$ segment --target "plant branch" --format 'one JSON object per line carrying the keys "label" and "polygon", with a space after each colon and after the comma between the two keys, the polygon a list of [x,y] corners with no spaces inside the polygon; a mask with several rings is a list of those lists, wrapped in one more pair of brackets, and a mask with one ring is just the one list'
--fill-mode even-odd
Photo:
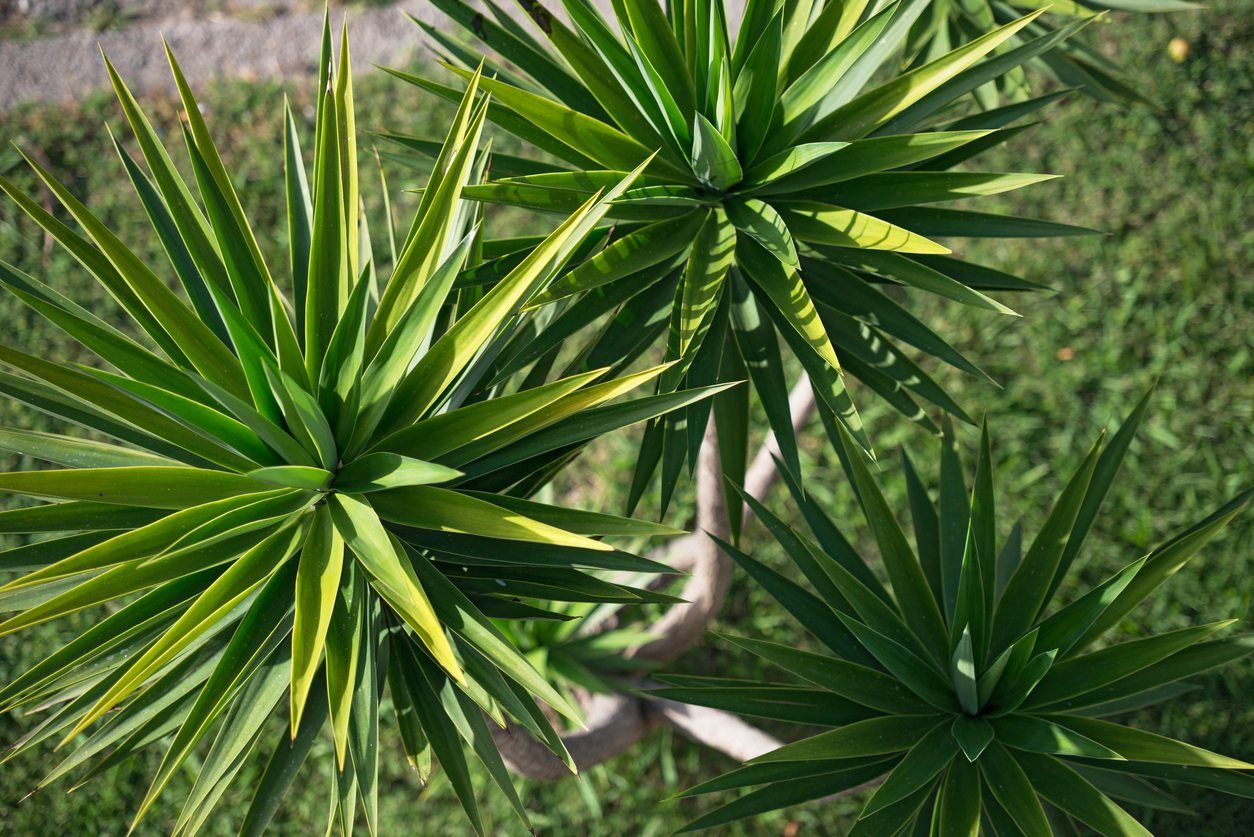
{"label": "plant branch", "polygon": [[[731,563],[709,535],[730,539],[717,432],[711,416],[696,467],[696,532],[679,538],[650,556],[690,575],[680,595],[686,603],[672,606],[649,630],[657,638],[628,652],[630,658],[662,662],[674,661],[699,641],[722,607],[731,580]],[[592,695],[583,702],[588,722],[585,729],[562,734],[562,740],[580,770],[597,765],[625,752],[660,722],[668,723],[686,736],[742,761],[779,747],[779,741],[726,712],[622,693],[613,695]],[[512,725],[494,731],[494,738],[508,766],[517,773],[533,779],[557,779],[571,774],[566,765],[543,744]],[[763,501],[779,479],[777,460],[780,450],[773,434],[768,435],[746,471],[745,492]],[[789,393],[793,430],[798,433],[811,418],[816,406],[814,391],[804,375]],[[746,505],[743,512],[745,522],[752,518],[752,512]]]}

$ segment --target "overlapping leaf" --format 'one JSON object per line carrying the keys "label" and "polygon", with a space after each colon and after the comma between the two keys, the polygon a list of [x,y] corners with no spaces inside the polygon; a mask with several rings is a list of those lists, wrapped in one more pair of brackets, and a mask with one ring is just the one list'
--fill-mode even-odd
{"label": "overlapping leaf", "polygon": [[1248,798],[1254,794],[1254,764],[1117,723],[1109,717],[1179,696],[1191,675],[1243,658],[1254,648],[1249,636],[1221,636],[1230,620],[1089,648],[1252,501],[1249,490],[1165,545],[1088,591],[1056,605],[1051,601],[1067,571],[1084,560],[1083,544],[1146,409],[1143,400],[1104,448],[1101,441],[1084,457],[1024,558],[1008,571],[999,568],[991,441],[985,428],[970,491],[950,432],[941,440],[939,502],[934,502],[907,457],[905,463],[916,542],[912,549],[846,433],[844,460],[887,570],[888,588],[792,478],[787,485],[819,542],[807,539],[750,497],[754,510],[808,582],[813,594],[727,544],[723,548],[827,648],[821,654],[742,637],[731,641],[800,681],[780,684],[668,676],[660,695],[750,715],[823,728],[687,793],[761,786],[690,823],[689,830],[716,826],[813,798],[825,787],[841,789],[841,776],[883,777],[850,833],[1031,834],[1078,833],[1083,825],[1103,834],[1148,834],[1124,806],[1131,803],[1180,811],[1184,806],[1158,780],[1222,789]]}
{"label": "overlapping leaf", "polygon": [[[566,24],[539,2],[520,4],[540,32],[515,24],[496,0],[485,0],[495,24],[464,0],[436,0],[456,26],[438,37],[456,72],[468,79],[480,61],[498,77],[482,83],[496,93],[501,107],[487,112],[487,119],[550,152],[558,161],[469,190],[470,197],[544,210],[569,211],[596,191],[612,169],[627,171],[656,149],[638,184],[615,200],[608,214],[623,221],[604,247],[560,275],[547,293],[552,299],[579,293],[605,300],[600,313],[619,307],[637,323],[645,293],[678,284],[667,329],[641,333],[623,349],[669,334],[665,354],[679,365],[659,382],[664,389],[698,384],[705,368],[745,366],[785,451],[794,446],[779,376],[764,369],[781,335],[823,394],[822,405],[868,451],[872,447],[844,381],[851,374],[912,419],[934,425],[914,395],[965,418],[952,399],[905,357],[897,341],[971,372],[977,371],[950,347],[877,291],[877,284],[901,285],[992,313],[1014,313],[984,292],[983,269],[945,256],[947,236],[1054,235],[1082,232],[1072,227],[948,209],[947,204],[1028,186],[1049,176],[955,171],[952,166],[1003,136],[995,119],[986,127],[956,126],[973,89],[1020,76],[1025,62],[1051,54],[1086,22],[1041,30],[1039,13],[986,20],[988,31],[955,41],[955,50],[918,53],[919,32],[927,27],[929,1],[749,3],[737,38],[729,37],[730,8],[721,0],[664,4],[651,0],[612,4],[609,16],[583,0],[563,0]],[[683,461],[694,462],[704,428],[684,427],[678,414],[646,431],[632,494],[634,499],[661,464],[664,498],[670,498]],[[754,299],[756,334],[708,328],[720,297],[732,296],[731,323],[744,322],[748,304],[738,288]],[[544,337],[514,355],[515,368],[544,356]],[[398,76],[447,98],[454,92],[440,84],[398,72]],[[833,271],[857,293],[838,293],[832,286]],[[410,150],[429,153],[434,147],[399,138]],[[712,342],[705,366],[693,364],[707,340]],[[909,67],[898,72],[892,63],[905,54]]]}
{"label": "overlapping leaf", "polygon": [[[3,707],[57,706],[49,721],[19,743],[15,756],[48,740],[75,746],[44,782],[97,774],[147,746],[166,745],[160,768],[136,811],[137,822],[187,764],[198,766],[175,833],[197,834],[261,738],[277,740],[243,828],[250,834],[265,827],[324,727],[335,743],[334,816],[347,833],[359,815],[376,831],[381,705],[392,702],[405,746],[418,764],[435,752],[478,830],[483,830],[466,762],[472,752],[527,821],[482,717],[515,722],[571,764],[546,708],[579,722],[571,692],[554,686],[512,619],[564,618],[609,605],[669,605],[673,597],[601,578],[598,569],[656,573],[667,569],[607,543],[674,535],[667,527],[528,499],[590,440],[620,427],[687,408],[722,389],[714,382],[682,392],[620,401],[668,367],[613,378],[604,367],[541,384],[495,367],[497,352],[533,328],[543,309],[542,290],[601,235],[598,227],[651,161],[648,150],[611,130],[588,127],[606,164],[636,171],[610,173],[548,235],[506,251],[514,260],[481,286],[457,280],[503,254],[483,241],[480,211],[461,196],[481,182],[487,156],[478,139],[492,108],[479,86],[496,88],[506,103],[520,101],[500,83],[472,75],[412,223],[384,261],[374,258],[361,201],[347,36],[334,58],[329,25],[324,34],[312,173],[306,173],[297,121],[289,110],[282,120],[289,247],[282,268],[269,266],[188,82],[169,55],[183,109],[194,186],[183,179],[148,118],[112,66],[107,67],[144,165],[116,146],[170,265],[148,265],[46,169],[31,165],[79,228],[64,223],[5,179],[0,187],[115,298],[143,338],[134,339],[34,278],[0,264],[0,282],[100,360],[81,367],[0,348],[4,393],[91,433],[0,430],[0,447],[44,462],[48,467],[0,474],[0,491],[37,501],[3,514],[3,532],[57,534],[3,554],[0,589],[0,635],[114,601],[119,607],[44,660],[0,687]],[[567,682],[642,637],[611,633],[595,642],[568,637]],[[695,295],[708,295],[709,277],[697,277]]]}

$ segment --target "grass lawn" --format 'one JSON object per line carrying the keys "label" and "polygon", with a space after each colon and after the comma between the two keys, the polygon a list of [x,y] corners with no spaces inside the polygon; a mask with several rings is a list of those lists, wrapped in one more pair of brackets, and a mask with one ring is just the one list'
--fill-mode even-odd
{"label": "grass lawn", "polygon": [[[1152,412],[1089,540],[1082,580],[1095,582],[1216,507],[1254,479],[1254,288],[1251,284],[1250,163],[1254,142],[1254,5],[1248,0],[1220,0],[1204,11],[1141,19],[1124,16],[1099,29],[1099,44],[1126,66],[1162,109],[1100,107],[1074,96],[984,164],[989,170],[1049,171],[1067,175],[1005,202],[1019,212],[1094,226],[1110,233],[1102,238],[970,244],[968,255],[1051,286],[1057,292],[1007,300],[1024,318],[999,317],[926,300],[911,300],[929,322],[1004,385],[997,389],[941,371],[970,413],[992,417],[1004,535],[1020,514],[1032,534],[1062,482],[1104,425],[1118,420],[1154,380],[1160,380]],[[666,802],[676,791],[728,769],[729,761],[660,730],[615,762],[588,771],[581,782],[521,783],[537,829],[547,834],[667,834],[714,802]],[[101,125],[122,123],[113,100],[97,94],[75,109],[28,109],[0,117],[0,139],[30,149],[145,257],[150,232]],[[208,118],[273,265],[285,248],[278,149],[281,96],[290,93],[307,124],[313,119],[306,89],[286,91],[274,83],[228,82],[204,93]],[[155,749],[66,796],[64,784],[16,804],[56,762],[53,753],[0,766],[0,834],[120,834],[161,756]],[[1246,514],[1122,626],[1130,636],[1228,617],[1250,618],[1254,571],[1254,516]],[[1198,690],[1171,705],[1137,713],[1137,726],[1254,760],[1254,664],[1248,662],[1197,680]],[[408,769],[395,739],[384,733],[380,806],[384,834],[461,834],[470,829],[440,775],[425,789]],[[104,316],[114,308],[78,266],[50,247],[8,203],[0,205],[0,257],[40,277]],[[634,434],[595,445],[556,487],[588,507],[616,511],[634,458]],[[377,73],[358,83],[359,124],[435,135],[446,112]],[[1247,835],[1254,826],[1254,803],[1188,788],[1195,817],[1145,817],[1156,834]],[[738,576],[717,629],[804,645],[808,638],[761,592]],[[804,437],[808,484],[863,546],[869,541],[839,468],[816,424]],[[801,807],[727,829],[728,834],[837,834],[847,830],[856,799]],[[312,834],[325,826],[330,744],[326,741],[278,817],[281,833]],[[7,296],[0,303],[4,343],[40,355],[81,361],[80,349]],[[0,681],[50,653],[91,617],[80,616],[0,641]],[[857,393],[881,451],[905,446],[927,467],[933,442],[863,393]],[[676,665],[677,670],[743,676],[764,672],[719,643],[709,643]],[[138,833],[163,833],[172,824],[196,766],[191,759]],[[239,824],[228,813],[247,803],[259,766],[244,769],[206,832],[228,834]],[[484,794],[485,818],[494,833],[522,833],[503,799]],[[895,456],[881,456],[888,495],[905,517],[904,489]],[[37,413],[0,401],[0,426],[43,427]],[[535,228],[543,220],[500,211],[492,216],[497,235]],[[759,527],[745,533],[750,550],[781,568],[785,563]],[[0,742],[14,742],[36,719],[0,714]],[[13,150],[2,150],[0,171],[31,189],[33,182]],[[175,127],[176,107],[149,99],[162,130]],[[1169,59],[1166,44],[1179,35],[1192,49],[1181,64]],[[390,179],[396,189],[419,182],[393,166]],[[0,455],[0,468],[32,467],[34,463]],[[396,194],[402,214],[413,200]]]}

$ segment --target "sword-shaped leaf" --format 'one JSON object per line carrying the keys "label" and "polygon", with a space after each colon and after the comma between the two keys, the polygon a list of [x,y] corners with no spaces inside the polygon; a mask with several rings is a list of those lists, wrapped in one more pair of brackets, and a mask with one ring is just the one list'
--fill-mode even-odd
{"label": "sword-shaped leaf", "polygon": [[[418,636],[429,653],[457,680],[464,680],[464,675],[422,584],[392,537],[386,531],[371,504],[360,498],[337,494],[329,500],[332,519],[346,546],[351,549],[368,576],[372,587],[393,607],[405,622]],[[422,490],[410,487],[409,492]]]}
{"label": "sword-shaped leaf", "polygon": [[295,613],[292,634],[292,667],[290,693],[290,723],[293,741],[297,738],[302,727],[301,721],[314,684],[340,586],[344,555],[344,543],[332,522],[329,510],[325,505],[316,509],[308,538],[302,547],[295,579]]}

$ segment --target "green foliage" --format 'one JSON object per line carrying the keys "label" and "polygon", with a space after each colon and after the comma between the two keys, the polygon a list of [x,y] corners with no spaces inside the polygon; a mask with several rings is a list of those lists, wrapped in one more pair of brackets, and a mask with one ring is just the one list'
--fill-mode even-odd
{"label": "green foliage", "polygon": [[[1053,247],[1012,239],[973,242],[964,255],[1065,289],[1065,295],[1034,294],[1019,299],[1023,325],[934,300],[921,300],[915,313],[1006,386],[994,391],[974,378],[955,378],[951,394],[998,417],[998,461],[1015,479],[999,481],[1002,501],[1033,510],[1047,509],[1054,465],[1069,460],[1115,410],[1156,375],[1162,376],[1156,408],[1143,429],[1155,455],[1130,454],[1136,480],[1118,480],[1088,541],[1088,556],[1060,593],[1084,589],[1249,481],[1254,452],[1247,430],[1250,320],[1241,243],[1248,237],[1243,189],[1247,149],[1232,140],[1248,122],[1250,17],[1244,5],[1223,1],[1198,14],[1138,17],[1100,28],[1103,52],[1132,67],[1165,109],[1102,110],[1102,130],[1094,132],[1092,103],[1073,96],[1032,133],[1029,146],[994,149],[985,168],[1024,166],[1017,154],[1030,153],[1032,166],[1068,175],[1052,189],[1020,190],[998,200],[997,210],[1040,216],[1067,205],[1078,223],[1109,229],[1112,235]],[[573,781],[520,785],[534,825],[545,834],[664,834],[717,804],[718,795],[661,801],[730,767],[730,762],[662,728],[622,757]],[[142,257],[163,260],[101,126],[115,104],[93,93],[79,105],[27,106],[0,116],[0,136],[47,152],[47,163]],[[240,194],[272,265],[286,261],[280,137],[269,106],[285,91],[276,81],[222,80],[199,97]],[[1218,613],[1243,614],[1249,605],[1251,515],[1244,515],[1208,546],[1208,561],[1187,563],[1173,579],[1170,596],[1154,597],[1123,621],[1124,631],[1175,629],[1189,623],[1199,602]],[[20,805],[0,805],[0,831],[16,834],[99,831],[102,823],[121,822],[144,792],[162,753],[149,747],[70,795],[53,785]],[[1133,724],[1254,761],[1254,719],[1247,695],[1252,657],[1202,676],[1188,698],[1135,711]],[[412,831],[416,807],[432,833],[460,833],[466,821],[443,770],[423,787],[406,764],[395,736],[383,735],[379,783],[380,817],[384,833]],[[59,290],[125,330],[114,301],[10,205],[0,205],[0,242],[5,258],[34,275],[54,277]],[[627,494],[621,475],[636,459],[631,435],[614,433],[583,454],[580,467],[558,473],[553,494],[564,502],[615,509]],[[1243,834],[1250,802],[1200,788],[1176,790],[1197,814],[1133,811],[1155,833]],[[739,572],[719,629],[807,647],[812,643],[765,593]],[[273,823],[281,833],[311,833],[324,828],[332,742],[319,738]],[[358,122],[364,127],[446,123],[445,103],[402,96],[382,74],[356,78]],[[728,834],[845,833],[865,796],[778,811],[725,827]],[[0,682],[91,626],[94,610],[0,638]],[[837,520],[852,520],[858,511],[830,448],[808,432],[800,440],[808,486]],[[6,294],[0,301],[9,344],[57,360],[85,360],[85,352]],[[765,674],[759,658],[704,646],[683,659],[682,670],[753,678]],[[879,446],[931,447],[927,433],[892,418],[881,401],[858,402]],[[470,760],[485,826],[505,833],[523,831],[505,795],[493,792],[481,765]],[[15,802],[38,784],[46,749],[0,768],[0,799]],[[172,827],[179,810],[172,805],[196,778],[188,764],[135,833],[157,834]],[[222,797],[223,809],[244,811],[266,764],[252,758]],[[495,227],[516,234],[539,233],[546,216],[490,209]],[[745,535],[754,556],[791,577],[796,569],[754,526]],[[157,130],[178,129],[178,105],[155,91],[145,103]],[[14,742],[41,722],[41,714],[0,713],[0,738]],[[47,417],[0,398],[5,425],[49,429]],[[0,170],[28,189],[37,182],[10,147],[0,151]],[[288,90],[302,134],[312,127],[313,106],[301,89]],[[1169,61],[1165,44],[1176,35],[1193,45],[1187,62]],[[205,834],[235,834],[238,823],[217,816],[202,828]],[[893,508],[907,508],[902,479],[883,486]],[[419,195],[395,188],[392,206],[410,212]],[[517,155],[518,142],[497,133],[492,149]],[[380,193],[365,186],[366,209],[382,217]],[[373,228],[376,253],[387,253],[387,235],[377,222]],[[795,508],[779,505],[787,519],[800,522]],[[27,536],[5,536],[5,546],[24,543]],[[381,723],[393,723],[386,695]],[[286,716],[270,721],[276,738]],[[26,460],[5,454],[5,468]]]}
{"label": "green foliage", "polygon": [[[283,121],[290,299],[275,280],[198,105],[171,54],[198,201],[120,76],[106,66],[149,173],[114,143],[169,265],[145,261],[33,157],[30,166],[82,231],[73,229],[4,177],[1,189],[116,300],[136,338],[16,267],[0,262],[0,283],[95,356],[87,363],[62,363],[0,346],[0,389],[9,397],[87,432],[0,431],[0,448],[62,467],[0,473],[0,490],[46,502],[0,511],[0,532],[48,536],[0,554],[0,571],[22,573],[0,587],[1,636],[107,604],[109,612],[55,652],[0,687],[0,707],[54,707],[10,757],[49,741],[72,746],[39,786],[87,769],[88,778],[168,739],[163,759],[135,814],[137,823],[186,765],[199,764],[174,832],[198,833],[286,703],[289,727],[274,740],[242,829],[251,834],[265,828],[323,728],[334,741],[332,821],[349,834],[359,814],[378,831],[379,714],[388,696],[406,755],[423,774],[438,760],[477,831],[484,830],[469,772],[470,751],[526,824],[528,820],[488,729],[510,718],[574,767],[540,702],[578,724],[579,712],[500,630],[512,620],[565,620],[570,602],[669,603],[670,597],[598,579],[595,570],[663,573],[667,567],[612,547],[604,539],[674,535],[664,526],[527,500],[590,440],[615,428],[689,406],[719,386],[609,404],[667,371],[665,365],[609,380],[603,367],[535,386],[497,380],[493,358],[539,316],[523,309],[580,246],[636,172],[592,196],[486,288],[466,280],[498,245],[481,236],[481,211],[460,198],[487,165],[479,141],[488,105],[471,79],[410,226],[386,261],[375,257],[361,201],[347,32],[334,59],[329,25],[324,29],[312,177],[305,170],[296,121],[289,110]],[[161,280],[170,269],[186,296]]]}
{"label": "green foliage", "polygon": [[[1094,19],[1112,11],[1150,13],[1175,12],[1197,9],[1199,5],[1183,0],[1067,0],[1046,4],[1037,4],[1024,0],[936,0],[912,28],[907,54],[909,66],[919,66],[959,45],[967,43],[1012,20],[1028,9],[1045,8],[1047,13],[1024,30],[1025,37],[1038,37],[1052,33],[1072,21]],[[1152,89],[1130,79],[1123,68],[1081,37],[1070,39],[1036,56],[1023,67],[1013,69],[1000,78],[986,83],[972,91],[982,108],[992,109],[1003,103],[1027,102],[1034,86],[1028,74],[1029,70],[1052,82],[1077,89],[1100,101],[1111,103],[1147,103],[1153,98]],[[1000,49],[1007,52],[1020,42],[1015,38]]]}
{"label": "green foliage", "polygon": [[[565,2],[569,28],[537,3],[523,4],[547,40],[535,38],[489,1],[490,18],[458,0],[433,0],[442,11],[506,60],[484,59],[495,77],[481,83],[496,96],[487,118],[556,158],[551,165],[499,169],[500,180],[466,190],[477,200],[565,212],[657,150],[637,186],[624,192],[607,213],[620,221],[606,247],[570,269],[546,291],[548,299],[581,293],[580,314],[616,311],[620,327],[666,343],[666,357],[676,363],[658,386],[699,385],[748,374],[781,443],[786,468],[800,473],[796,444],[789,422],[780,336],[815,383],[823,406],[867,449],[870,443],[844,381],[847,372],[907,416],[934,430],[921,401],[965,419],[966,415],[940,385],[902,350],[900,343],[978,377],[980,370],[882,288],[909,288],[983,310],[1014,314],[986,292],[1031,290],[1034,284],[956,258],[936,239],[1087,235],[1091,230],[1058,223],[937,206],[960,199],[987,197],[1048,179],[1048,175],[971,172],[954,168],[1023,131],[1012,125],[1058,98],[1056,93],[1005,109],[963,115],[972,91],[1001,77],[1083,29],[1085,20],[1029,38],[1034,12],[905,73],[879,73],[899,56],[930,0],[899,0],[874,10],[867,4],[750,1],[737,39],[728,37],[726,5],[717,0],[660,6],[653,0],[616,3],[612,22],[582,0]],[[629,509],[661,463],[664,510],[684,461],[693,462],[708,412],[699,407],[650,424],[641,451]],[[424,26],[464,79],[480,61],[477,51],[443,30]],[[732,408],[720,412],[723,436],[740,438],[748,418]],[[396,71],[404,80],[451,100],[458,91],[431,80]],[[516,353],[507,368],[521,368],[540,354],[540,349]],[[825,24],[806,27],[810,15],[822,13]],[[999,54],[1016,37],[1023,43]]]}
{"label": "green foliage", "polygon": [[[568,701],[575,702],[579,693],[613,694],[622,688],[624,675],[637,675],[655,667],[654,663],[622,657],[623,651],[648,643],[654,636],[627,612],[626,608],[639,603],[618,595],[617,601],[609,600],[599,603],[571,603],[553,608],[566,616],[566,621],[514,621],[501,629]],[[614,625],[611,620],[622,618],[624,625]],[[658,601],[667,600],[660,593]]]}
{"label": "green foliage", "polygon": [[790,495],[809,523],[813,539],[797,531],[752,498],[746,498],[807,582],[800,586],[728,543],[723,549],[826,647],[821,653],[743,636],[727,640],[798,679],[791,684],[670,675],[661,696],[826,730],[789,744],[686,792],[687,796],[762,786],[691,822],[688,830],[719,826],[777,808],[830,795],[882,777],[849,834],[889,834],[912,828],[936,834],[1073,833],[1080,823],[1102,834],[1149,834],[1121,805],[1183,812],[1189,806],[1159,784],[1160,779],[1254,798],[1254,765],[1106,719],[1160,703],[1192,689],[1186,680],[1254,652],[1250,636],[1220,637],[1231,619],[1103,645],[1100,641],[1250,504],[1254,489],[1247,489],[1213,513],[1078,596],[1055,603],[1055,592],[1073,570],[1147,408],[1147,395],[1107,444],[1100,438],[1073,474],[1026,550],[1017,532],[999,545],[991,444],[985,427],[970,492],[950,434],[941,440],[939,498],[933,502],[907,457],[904,464],[915,542],[913,549],[851,438],[842,432],[843,460],[887,573],[887,585],[799,484],[789,480]]}

